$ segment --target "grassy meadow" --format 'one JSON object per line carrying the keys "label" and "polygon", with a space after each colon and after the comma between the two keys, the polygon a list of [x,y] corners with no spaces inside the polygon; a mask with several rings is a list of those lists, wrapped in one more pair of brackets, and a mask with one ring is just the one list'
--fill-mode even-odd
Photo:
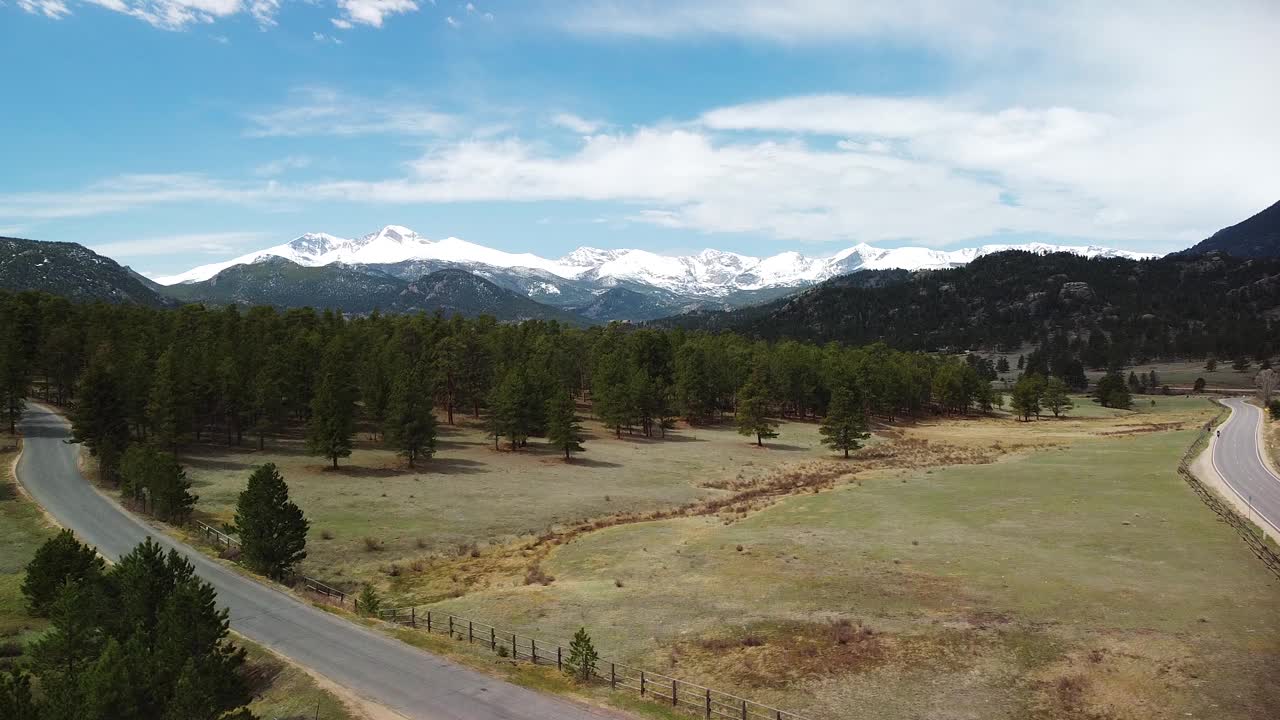
{"label": "grassy meadow", "polygon": [[1215,410],[1203,397],[1141,397],[1134,411],[1104,409],[1079,396],[1069,417],[1022,423],[1008,417],[927,420],[878,430],[877,442],[847,464],[819,447],[813,423],[785,423],[773,446],[757,450],[730,428],[682,428],[669,440],[616,439],[594,424],[585,454],[568,466],[536,443],[523,453],[498,452],[476,427],[447,428],[437,457],[410,473],[401,459],[367,441],[335,473],[290,439],[262,453],[197,447],[187,459],[203,512],[225,520],[252,465],[276,461],[313,525],[306,570],[336,582],[375,584],[396,603],[424,604],[547,639],[565,638],[586,625],[606,656],[745,694],[815,718],[1034,718],[1038,719],[1265,718],[1280,700],[1280,635],[1280,586],[1183,483],[1175,471],[1179,456]]}

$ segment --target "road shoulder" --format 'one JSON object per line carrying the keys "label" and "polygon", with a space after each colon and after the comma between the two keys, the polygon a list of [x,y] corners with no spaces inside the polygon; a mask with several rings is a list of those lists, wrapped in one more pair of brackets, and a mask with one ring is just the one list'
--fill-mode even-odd
{"label": "road shoulder", "polygon": [[1280,528],[1276,528],[1257,512],[1225,481],[1213,462],[1213,457],[1218,435],[1214,433],[1209,436],[1208,446],[1190,464],[1191,473],[1219,497],[1226,502],[1240,515],[1258,527],[1267,538],[1276,543],[1280,543]]}

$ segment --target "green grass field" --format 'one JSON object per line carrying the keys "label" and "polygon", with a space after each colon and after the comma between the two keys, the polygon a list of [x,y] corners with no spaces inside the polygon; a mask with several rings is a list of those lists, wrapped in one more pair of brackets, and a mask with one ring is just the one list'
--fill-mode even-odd
{"label": "green grass field", "polygon": [[[387,564],[439,553],[455,553],[460,545],[504,543],[517,537],[540,533],[552,526],[619,512],[640,512],[676,506],[724,492],[704,485],[758,477],[786,464],[830,456],[819,445],[816,423],[789,423],[766,449],[757,448],[728,427],[682,429],[663,440],[624,436],[619,440],[595,423],[587,423],[591,434],[584,452],[569,464],[535,438],[523,452],[496,451],[481,430],[470,425],[443,428],[437,456],[410,471],[402,458],[372,442],[362,441],[336,472],[328,469],[324,459],[306,455],[299,440],[283,440],[261,452],[195,445],[182,457],[199,499],[198,510],[219,522],[232,519],[236,500],[254,466],[275,462],[312,525],[303,571],[334,583],[350,582],[378,575]],[[382,550],[368,551],[365,538],[381,543]]]}
{"label": "green grass field", "polygon": [[[996,463],[905,472],[885,471],[821,494],[796,496],[727,526],[717,518],[687,518],[610,528],[585,536],[555,551],[544,564],[556,580],[548,586],[498,586],[441,603],[436,607],[549,638],[563,638],[585,624],[606,654],[744,693],[819,718],[1266,718],[1280,701],[1276,672],[1280,669],[1280,586],[1173,472],[1193,431],[1158,431],[1118,424],[1104,429],[1124,434],[1080,438]],[[1176,417],[1194,425],[1214,412],[1204,401],[1178,400],[1163,414],[1146,412],[1148,422]],[[838,619],[868,628],[841,645]]]}
{"label": "green grass field", "polygon": [[[0,432],[0,668],[23,659],[19,651],[44,631],[47,622],[28,616],[20,589],[25,573],[25,567],[41,544],[56,532],[48,524],[36,505],[19,492],[11,476],[17,441],[11,436]],[[263,649],[241,639],[250,656],[248,671],[256,697],[250,708],[257,717],[267,720],[290,718],[319,718],[323,720],[352,720],[356,717],[332,694],[319,688],[306,673],[281,661]]]}

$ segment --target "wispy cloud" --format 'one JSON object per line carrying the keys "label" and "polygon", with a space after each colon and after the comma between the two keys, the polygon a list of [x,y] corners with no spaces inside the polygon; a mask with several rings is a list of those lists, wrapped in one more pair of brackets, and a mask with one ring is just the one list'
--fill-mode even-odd
{"label": "wispy cloud", "polygon": [[67,15],[71,12],[66,3],[61,0],[18,0],[17,3],[19,8],[29,13],[42,15],[48,18],[54,19],[58,19]]}
{"label": "wispy cloud", "polygon": [[300,155],[291,155],[259,165],[254,168],[254,175],[261,177],[275,177],[290,171],[308,168],[312,162],[310,156]]}
{"label": "wispy cloud", "polygon": [[270,233],[249,231],[165,235],[101,243],[93,243],[89,245],[95,252],[112,257],[127,258],[172,255],[183,253],[195,253],[217,255],[225,255],[258,245],[271,237]]}
{"label": "wispy cloud", "polygon": [[249,115],[250,126],[245,134],[251,137],[328,136],[350,136],[380,134],[419,135],[442,135],[457,128],[458,120],[451,115],[435,111],[412,101],[378,100],[347,96],[327,88],[306,88],[292,92],[290,102],[270,111]]}
{"label": "wispy cloud", "polygon": [[413,0],[338,0],[337,5],[345,14],[334,23],[345,22],[347,28],[354,24],[361,24],[377,28],[381,28],[386,17],[393,15],[414,12],[418,11],[419,5]]}
{"label": "wispy cloud", "polygon": [[216,203],[250,203],[280,197],[279,188],[272,184],[245,186],[212,179],[200,174],[137,174],[123,175],[98,182],[81,189],[53,192],[29,192],[0,195],[0,221],[17,220],[27,223],[35,221],[97,216],[159,205],[187,202]]}
{"label": "wispy cloud", "polygon": [[589,120],[572,113],[559,113],[552,116],[551,120],[552,124],[569,130],[575,133],[582,134],[591,134],[603,127],[604,123],[593,120]]}

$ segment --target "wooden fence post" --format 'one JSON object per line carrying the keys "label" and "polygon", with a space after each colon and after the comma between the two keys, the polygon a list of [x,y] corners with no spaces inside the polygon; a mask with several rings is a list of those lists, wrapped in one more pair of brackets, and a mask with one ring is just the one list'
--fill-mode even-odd
{"label": "wooden fence post", "polygon": [[512,632],[511,638],[512,654],[512,658],[517,660],[518,656],[517,642],[516,635]]}
{"label": "wooden fence post", "polygon": [[491,626],[491,650],[496,652],[496,630]]}
{"label": "wooden fence post", "polygon": [[712,711],[712,707],[711,690],[707,688],[705,695],[705,717],[710,720]]}
{"label": "wooden fence post", "polygon": [[432,614],[429,609],[427,612],[427,629],[428,633],[432,632]]}
{"label": "wooden fence post", "polygon": [[743,699],[741,709],[741,716],[742,720],[747,720],[748,715],[747,706],[747,701]]}
{"label": "wooden fence post", "polygon": [[448,625],[449,629],[449,633],[452,639],[454,632],[454,618],[450,613]]}
{"label": "wooden fence post", "polygon": [[678,692],[677,685],[678,680],[672,679],[672,706],[674,707],[678,705],[677,696]]}
{"label": "wooden fence post", "polygon": [[416,607],[411,606],[411,626],[416,629]]}
{"label": "wooden fence post", "polygon": [[642,669],[640,672],[640,691],[641,697],[644,697],[646,688],[645,672]]}
{"label": "wooden fence post", "polygon": [[559,646],[557,646],[557,655],[556,653],[557,669],[563,672],[562,655],[562,648]]}
{"label": "wooden fence post", "polygon": [[616,669],[615,665],[612,661],[610,664],[610,679],[611,689],[616,689]]}
{"label": "wooden fence post", "polygon": [[536,639],[530,638],[531,646],[531,656],[533,664],[537,665],[538,661],[538,658],[536,646]]}
{"label": "wooden fence post", "polygon": [[474,640],[473,627],[473,622],[469,620],[468,623],[468,642],[472,644]]}

